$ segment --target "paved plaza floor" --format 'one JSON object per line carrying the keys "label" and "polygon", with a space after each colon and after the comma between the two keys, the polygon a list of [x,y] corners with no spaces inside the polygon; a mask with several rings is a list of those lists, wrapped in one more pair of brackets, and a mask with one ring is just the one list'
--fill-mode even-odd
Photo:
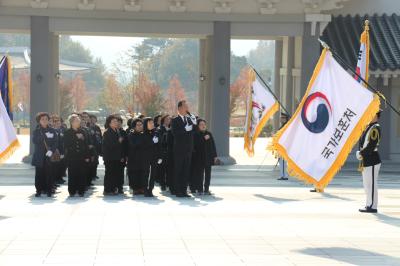
{"label": "paved plaza floor", "polygon": [[68,198],[66,186],[62,186],[55,198],[34,198],[33,168],[22,164],[8,164],[0,167],[0,265],[183,265],[392,265],[400,265],[400,180],[396,165],[385,167],[380,180],[379,214],[361,214],[356,210],[363,206],[364,198],[360,175],[350,167],[345,168],[323,194],[309,192],[309,187],[293,179],[286,181],[277,181],[278,171],[272,166],[229,166],[214,168],[212,186],[213,196],[205,196],[189,199],[178,199],[155,190],[156,199],[133,197],[128,191],[125,196],[102,197],[101,179],[86,198]]}
{"label": "paved plaza floor", "polygon": [[[96,187],[84,198],[69,198],[66,186],[62,186],[55,198],[35,198],[33,183],[34,169],[28,165],[20,163],[22,156],[28,152],[27,145],[29,138],[19,135],[22,146],[6,164],[0,167],[0,265],[161,265],[165,266],[196,265],[263,265],[400,265],[400,165],[385,162],[381,171],[378,214],[360,214],[357,209],[363,206],[364,198],[360,174],[355,171],[356,165],[350,164],[343,169],[323,194],[309,192],[310,187],[294,179],[287,181],[277,181],[278,171],[274,166],[276,159],[265,150],[269,139],[258,139],[255,157],[249,158],[243,152],[243,141],[239,138],[231,138],[231,153],[240,165],[213,168],[212,186],[213,196],[205,196],[189,199],[178,199],[155,189],[156,198],[134,197],[127,191],[125,196],[102,197],[102,180],[96,181]],[[101,165],[99,175],[103,177],[104,169]]]}

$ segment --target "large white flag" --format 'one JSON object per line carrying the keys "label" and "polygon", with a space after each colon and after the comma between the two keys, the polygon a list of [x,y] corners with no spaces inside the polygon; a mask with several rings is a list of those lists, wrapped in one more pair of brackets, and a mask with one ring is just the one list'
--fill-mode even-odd
{"label": "large white flag", "polygon": [[359,83],[338,64],[329,50],[324,49],[317,64],[302,101],[290,121],[275,135],[272,146],[282,157],[288,161],[288,167],[290,174],[314,185],[318,188],[324,188],[344,164],[353,146],[357,142],[363,131],[373,118],[379,109],[379,97],[368,90]]}
{"label": "large white flag", "polygon": [[273,95],[263,83],[261,82],[254,69],[249,68],[249,72],[248,77],[249,78],[250,90],[247,102],[246,121],[244,139],[244,147],[250,157],[254,155],[254,145],[263,128],[269,119],[275,112],[279,110],[279,104]]}

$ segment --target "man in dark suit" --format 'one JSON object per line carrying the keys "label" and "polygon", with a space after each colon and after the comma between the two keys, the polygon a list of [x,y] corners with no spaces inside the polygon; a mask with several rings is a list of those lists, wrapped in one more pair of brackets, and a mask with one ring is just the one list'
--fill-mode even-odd
{"label": "man in dark suit", "polygon": [[194,116],[189,113],[189,109],[187,104],[185,100],[178,102],[178,115],[172,120],[171,125],[171,129],[174,141],[173,146],[174,174],[174,191],[177,197],[190,197],[187,193],[187,187],[190,174],[190,168],[191,160],[193,149],[193,133],[194,127],[197,123],[195,116]]}

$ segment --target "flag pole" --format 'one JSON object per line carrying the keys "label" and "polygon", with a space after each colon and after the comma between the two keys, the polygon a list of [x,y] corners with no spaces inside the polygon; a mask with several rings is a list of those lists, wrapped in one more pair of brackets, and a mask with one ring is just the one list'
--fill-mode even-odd
{"label": "flag pole", "polygon": [[380,97],[396,114],[400,116],[400,111],[395,108],[391,103],[389,100],[387,100],[385,96],[371,85],[359,74],[355,71],[351,65],[347,62],[335,51],[331,48],[330,48],[328,44],[320,39],[318,39],[322,47],[327,49],[331,51],[332,53],[346,68],[350,70],[350,72],[359,78],[367,87],[369,89]]}
{"label": "flag pole", "polygon": [[261,76],[254,67],[250,64],[249,64],[250,66],[262,82],[267,88],[272,95],[289,117],[291,117],[291,115],[283,105],[274,93],[269,86],[263,79]]}

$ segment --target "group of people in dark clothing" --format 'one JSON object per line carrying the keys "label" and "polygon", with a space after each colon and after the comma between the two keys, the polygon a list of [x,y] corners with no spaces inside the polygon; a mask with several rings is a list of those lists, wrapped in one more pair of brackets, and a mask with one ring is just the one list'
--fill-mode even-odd
{"label": "group of people in dark clothing", "polygon": [[50,198],[55,192],[57,187],[64,182],[63,178],[68,172],[68,191],[71,197],[77,194],[82,197],[97,178],[97,169],[99,162],[99,156],[103,157],[105,167],[104,184],[104,195],[113,195],[124,194],[124,183],[126,175],[130,191],[135,195],[142,194],[146,197],[153,197],[153,191],[155,183],[159,184],[162,191],[168,191],[178,197],[189,197],[188,188],[193,195],[210,195],[211,166],[218,163],[216,149],[212,134],[207,129],[206,121],[190,114],[186,101],[179,101],[178,106],[178,112],[177,116],[163,115],[158,115],[153,118],[141,115],[127,121],[127,129],[123,129],[123,118],[119,115],[109,115],[106,119],[103,132],[98,125],[96,116],[84,112],[72,114],[68,120],[70,127],[66,126],[58,116],[51,116],[46,113],[39,113],[36,118],[38,125],[32,136],[35,147],[32,162],[36,169],[35,180],[36,196],[46,193]]}

